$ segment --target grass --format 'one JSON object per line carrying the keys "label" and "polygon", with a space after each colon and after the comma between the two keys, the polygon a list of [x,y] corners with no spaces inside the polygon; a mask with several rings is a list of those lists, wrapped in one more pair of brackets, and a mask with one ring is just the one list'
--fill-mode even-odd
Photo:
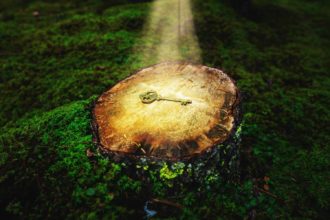
{"label": "grass", "polygon": [[[90,127],[90,112],[93,101],[102,92],[144,64],[139,62],[139,53],[131,51],[141,38],[143,25],[149,13],[150,3],[133,1],[94,1],[81,2],[75,1],[60,1],[56,3],[48,1],[4,1],[0,18],[0,215],[7,219],[12,218],[40,219],[45,218],[81,218],[86,219],[143,217],[143,202],[146,198],[144,184],[122,172],[125,166],[108,160],[94,152]],[[325,1],[272,1],[254,0],[249,15],[243,15],[225,2],[213,0],[193,0],[195,25],[205,64],[222,68],[235,79],[243,94],[244,125],[243,130],[242,159],[243,176],[240,184],[229,184],[220,180],[207,182],[208,188],[199,193],[186,191],[178,192],[173,199],[184,207],[183,211],[173,217],[186,219],[213,218],[233,219],[246,217],[256,212],[257,218],[304,219],[326,219],[329,212],[330,195],[329,176],[330,165],[328,144],[330,140],[329,81],[329,60],[330,31],[329,3]],[[156,180],[149,196],[166,198],[166,186]],[[36,17],[31,14],[36,10],[41,14]]]}

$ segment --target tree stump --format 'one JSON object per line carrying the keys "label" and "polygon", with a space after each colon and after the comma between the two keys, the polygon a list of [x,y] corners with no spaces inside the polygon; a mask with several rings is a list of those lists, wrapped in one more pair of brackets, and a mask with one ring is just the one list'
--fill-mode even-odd
{"label": "tree stump", "polygon": [[[218,69],[211,68],[204,66],[181,62],[166,62],[143,69],[123,80],[101,95],[96,102],[93,112],[93,126],[95,141],[98,145],[101,152],[108,155],[116,161],[123,161],[127,164],[133,164],[136,168],[148,166],[148,169],[158,170],[160,179],[164,171],[175,173],[168,178],[185,176],[195,180],[204,176],[213,169],[216,174],[226,173],[237,177],[238,154],[240,114],[240,99],[239,92],[233,80],[227,75]],[[141,175],[145,175],[144,169]]]}

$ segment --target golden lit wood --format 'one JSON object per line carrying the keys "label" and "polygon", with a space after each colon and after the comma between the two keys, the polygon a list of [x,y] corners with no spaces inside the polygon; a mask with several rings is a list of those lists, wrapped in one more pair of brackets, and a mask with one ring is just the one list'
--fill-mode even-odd
{"label": "golden lit wood", "polygon": [[[232,80],[220,70],[203,66],[177,62],[167,62],[143,69],[122,81],[101,95],[97,101],[93,113],[100,146],[106,151],[132,155],[141,155],[174,160],[193,157],[212,147],[225,141],[233,131],[239,101],[237,88]],[[158,95],[176,100],[158,100],[148,103],[142,101],[140,95],[149,91],[155,91]],[[182,104],[179,100],[190,100],[190,103]]]}

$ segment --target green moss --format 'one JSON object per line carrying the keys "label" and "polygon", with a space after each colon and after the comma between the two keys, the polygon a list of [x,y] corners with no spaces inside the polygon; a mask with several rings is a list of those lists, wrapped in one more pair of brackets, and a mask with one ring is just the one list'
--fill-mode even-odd
{"label": "green moss", "polygon": [[159,176],[162,181],[168,186],[171,187],[173,186],[173,182],[175,178],[183,174],[185,166],[185,164],[180,162],[170,165],[172,166],[169,168],[167,163],[164,163],[162,167],[159,171]]}
{"label": "green moss", "polygon": [[[90,134],[90,106],[95,97],[89,100],[76,102],[53,110],[30,119],[24,119],[17,122],[17,127],[6,128],[6,134],[0,135],[1,154],[7,154],[18,159],[10,161],[10,158],[2,157],[3,163],[1,167],[7,171],[1,174],[1,189],[6,189],[2,186],[9,187],[10,191],[4,190],[0,191],[1,196],[8,204],[6,209],[11,213],[22,217],[26,215],[38,217],[47,216],[67,216],[75,218],[82,213],[98,209],[94,214],[98,216],[102,213],[101,208],[107,205],[109,212],[115,215],[121,212],[120,208],[112,205],[112,201],[123,193],[139,193],[141,189],[141,183],[129,177],[122,173],[122,164],[112,163],[95,152],[94,159],[90,160],[86,155],[88,150],[93,149],[92,138]],[[9,186],[10,182],[14,182],[17,184]]]}
{"label": "green moss", "polygon": [[[150,3],[126,4],[132,1],[60,1],[56,2],[5,0],[0,2],[0,124],[0,215],[4,215],[4,219],[19,218],[37,219],[52,218],[87,219],[144,218],[142,206],[149,198],[162,198],[172,200],[184,206],[182,215],[176,216],[185,219],[217,218],[230,219],[241,219],[250,215],[252,210],[257,210],[257,218],[312,219],[326,219],[329,205],[329,150],[327,146],[330,140],[329,81],[328,72],[330,65],[329,61],[330,31],[329,3],[325,1],[270,1],[260,0],[252,1],[252,12],[247,16],[240,15],[224,1],[211,0],[207,1],[194,0],[194,16],[197,34],[205,65],[220,67],[234,78],[243,94],[244,123],[236,132],[242,136],[242,169],[247,173],[241,183],[229,183],[211,171],[205,176],[203,187],[182,183],[181,190],[174,192],[176,180],[185,175],[192,178],[196,167],[164,164],[159,170],[153,170],[153,165],[142,164],[133,171],[146,172],[147,184],[127,174],[128,165],[107,159],[97,152],[92,142],[90,127],[91,118],[90,113],[92,103],[99,94],[145,64],[139,62],[139,51],[132,52],[132,47],[140,41],[143,25],[150,9]],[[271,193],[254,193],[255,187],[262,187],[267,182]],[[40,17],[32,16],[33,11],[40,11]],[[270,180],[264,181],[266,175]]]}
{"label": "green moss", "polygon": [[[16,12],[15,19],[7,21],[0,21],[0,40],[7,43],[1,44],[0,49],[5,56],[0,57],[1,72],[0,81],[0,88],[1,94],[0,105],[4,107],[0,112],[0,125],[12,120],[16,120],[26,114],[33,115],[76,100],[86,99],[95,94],[99,94],[116,82],[129,74],[138,67],[137,60],[131,52],[133,46],[138,38],[148,11],[148,4],[126,5],[122,7],[114,7],[106,10],[101,14],[87,8],[76,8],[74,4],[46,3],[35,3],[30,5],[23,11]],[[31,15],[34,10],[40,11],[40,19],[36,19]],[[94,9],[99,5],[92,5]]]}
{"label": "green moss", "polygon": [[167,164],[165,162],[163,166],[160,170],[160,178],[164,180],[168,180],[173,179],[182,174],[184,170],[185,164],[183,163],[176,163],[171,166],[172,169],[169,169]]}
{"label": "green moss", "polygon": [[[254,178],[259,180],[257,184],[264,185],[263,177],[266,176],[277,183],[270,186],[270,192],[275,194],[280,199],[275,201],[266,195],[259,196],[256,207],[259,218],[273,218],[275,213],[282,218],[326,218],[322,213],[327,212],[322,208],[324,203],[329,204],[329,200],[319,194],[320,191],[328,194],[329,184],[319,185],[319,181],[325,183],[324,172],[328,174],[329,164],[322,159],[316,164],[311,157],[321,150],[325,156],[330,154],[326,146],[329,141],[329,130],[327,126],[330,112],[326,106],[327,100],[330,95],[327,88],[330,84],[327,74],[329,55],[329,31],[325,28],[329,21],[329,16],[323,12],[329,11],[329,3],[322,1],[253,1],[251,11],[246,17],[239,14],[225,3],[217,1],[203,1],[195,0],[195,11],[196,27],[203,53],[204,62],[212,66],[220,66],[234,78],[243,94],[244,123],[241,131],[243,152],[252,151],[252,155],[248,153],[249,161],[242,166]],[[210,209],[215,210],[226,202],[215,205]],[[306,155],[310,156],[311,160],[306,159]],[[281,199],[285,201],[285,205],[281,203]]]}

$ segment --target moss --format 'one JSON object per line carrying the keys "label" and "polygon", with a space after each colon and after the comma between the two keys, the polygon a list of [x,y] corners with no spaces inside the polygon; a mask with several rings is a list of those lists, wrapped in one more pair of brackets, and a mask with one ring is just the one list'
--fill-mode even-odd
{"label": "moss", "polygon": [[[123,164],[116,164],[95,153],[92,162],[86,155],[88,150],[93,149],[92,138],[89,131],[90,115],[90,106],[94,98],[84,101],[79,101],[53,110],[30,119],[24,119],[17,122],[17,127],[6,128],[7,132],[0,136],[2,154],[6,153],[19,160],[12,160],[2,157],[3,163],[2,168],[7,171],[1,175],[1,190],[5,186],[10,187],[10,191],[0,191],[2,201],[7,202],[6,208],[8,212],[22,217],[28,215],[38,218],[44,216],[59,216],[76,218],[87,210],[99,209],[107,205],[113,216],[121,211],[119,207],[115,208],[111,205],[113,200],[120,197],[121,193],[139,193],[141,189],[141,183],[136,181],[122,173]],[[98,211],[93,214],[98,215],[104,211]],[[9,186],[12,181],[17,184]],[[22,169],[17,170],[18,166]]]}
{"label": "moss", "polygon": [[176,163],[171,166],[172,168],[173,169],[169,169],[167,164],[165,162],[163,166],[160,170],[160,178],[164,180],[168,180],[173,179],[182,174],[184,170],[185,164],[183,163]]}
{"label": "moss", "polygon": [[[263,204],[257,203],[256,208],[260,218],[272,218],[275,212],[283,218],[292,218],[300,216],[306,218],[326,218],[322,213],[326,210],[321,208],[323,203],[329,203],[328,199],[320,195],[314,187],[319,186],[320,191],[325,192],[329,185],[318,186],[318,181],[313,181],[314,177],[308,178],[307,175],[315,175],[327,182],[323,176],[326,169],[317,168],[330,165],[321,159],[317,166],[302,155],[312,155],[319,150],[321,145],[324,150],[323,154],[328,155],[329,151],[325,150],[329,132],[325,123],[329,123],[325,97],[329,97],[326,87],[329,82],[327,74],[329,54],[327,49],[330,41],[323,36],[329,36],[329,31],[325,29],[325,24],[329,24],[329,16],[325,15],[323,11],[329,11],[329,4],[322,1],[253,1],[250,13],[245,16],[239,15],[225,3],[214,1],[205,2],[196,0],[195,5],[196,28],[203,54],[204,61],[210,65],[221,67],[235,78],[243,95],[244,124],[242,126],[242,152],[252,151],[252,154],[246,153],[249,159],[243,165],[251,177],[259,180],[257,184],[263,186],[263,176],[276,180],[276,184],[271,185],[270,192],[289,202],[284,205],[279,201],[272,201],[266,194],[259,197]],[[306,165],[314,170],[297,169]],[[306,200],[315,201],[311,204]],[[301,197],[303,190],[305,194]]]}
{"label": "moss", "polygon": [[159,176],[161,180],[165,182],[167,186],[172,187],[173,185],[173,179],[174,179],[179,176],[183,174],[185,166],[185,164],[180,162],[172,164],[171,168],[168,167],[167,163],[164,163],[162,167],[159,172]]}
{"label": "moss", "polygon": [[[204,64],[221,67],[236,80],[243,94],[244,123],[239,131],[242,137],[243,169],[246,173],[241,183],[228,183],[211,170],[206,176],[201,187],[189,184],[182,184],[181,190],[174,192],[176,180],[186,175],[193,178],[196,167],[187,165],[183,169],[168,164],[161,169],[153,170],[153,165],[142,164],[135,171],[148,173],[148,184],[126,173],[129,164],[117,163],[102,156],[95,150],[90,130],[90,107],[96,96],[144,64],[139,62],[139,51],[132,53],[131,49],[139,41],[143,25],[150,8],[150,3],[126,4],[131,1],[68,1],[48,2],[50,1],[0,1],[0,73],[0,214],[4,219],[21,218],[35,219],[54,218],[85,219],[144,218],[143,207],[145,201],[155,197],[173,200],[184,207],[180,217],[184,219],[209,218],[240,219],[250,215],[255,209],[258,218],[313,219],[326,219],[329,205],[329,138],[329,76],[329,3],[325,1],[273,1],[257,0],[253,2],[250,15],[242,16],[222,1],[212,0],[206,1],[194,0],[194,16],[197,34],[203,55]],[[270,193],[255,193],[256,188],[263,188],[267,183]],[[36,10],[40,12],[39,18],[31,14]]]}
{"label": "moss", "polygon": [[[74,4],[46,3],[33,3],[23,10],[16,13],[13,20],[0,22],[0,40],[7,43],[0,46],[3,55],[0,59],[1,69],[0,84],[1,96],[0,103],[3,108],[0,114],[0,120],[1,124],[17,119],[27,114],[33,115],[76,100],[86,99],[95,94],[99,94],[119,80],[131,73],[137,67],[136,60],[131,50],[142,29],[143,23],[148,11],[148,5],[144,4],[128,5],[121,7],[114,7],[106,10],[100,15],[93,11],[86,8],[76,8]],[[40,11],[40,19],[36,19],[31,15],[34,10]]]}

